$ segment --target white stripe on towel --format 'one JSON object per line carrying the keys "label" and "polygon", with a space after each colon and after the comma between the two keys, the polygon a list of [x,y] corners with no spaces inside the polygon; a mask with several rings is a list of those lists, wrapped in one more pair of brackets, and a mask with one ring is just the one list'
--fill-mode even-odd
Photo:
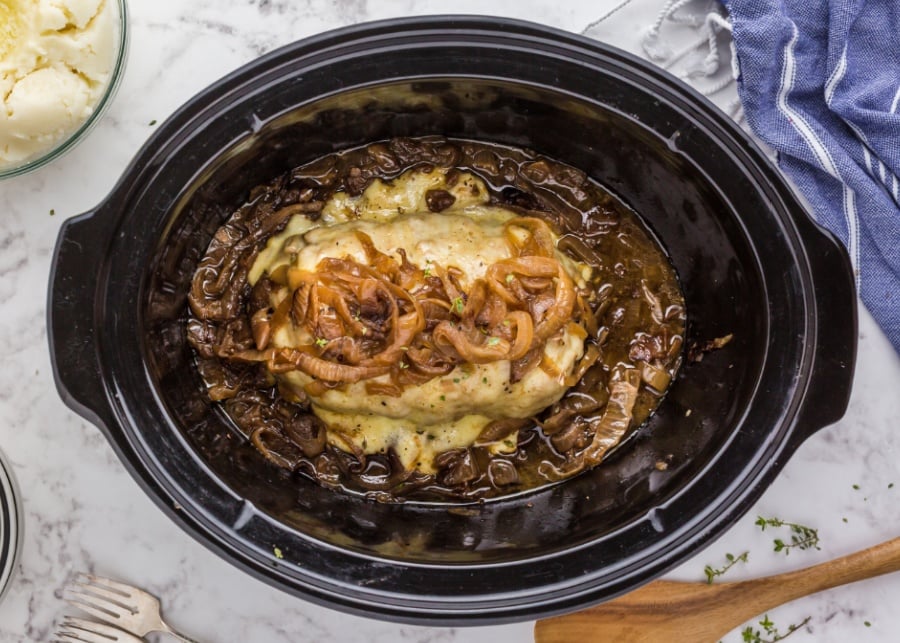
{"label": "white stripe on towel", "polygon": [[783,65],[777,101],[778,108],[808,145],[822,168],[832,176],[841,182],[843,191],[843,205],[844,215],[848,230],[849,247],[848,249],[858,288],[860,281],[859,240],[859,222],[854,193],[842,179],[835,163],[829,151],[800,113],[794,110],[788,103],[788,98],[793,88],[796,71],[794,51],[799,35],[796,25],[792,23],[792,36],[783,53]]}
{"label": "white stripe on towel", "polygon": [[[892,174],[892,193],[896,202],[900,205],[900,190],[898,190],[898,179],[896,174]],[[896,113],[897,109],[900,104],[900,88],[899,86],[891,105],[890,113]]]}
{"label": "white stripe on towel", "polygon": [[897,92],[895,95],[891,106],[890,113],[896,113],[897,109],[900,104],[900,88],[899,86]]}
{"label": "white stripe on towel", "polygon": [[844,76],[847,69],[847,57],[846,44],[845,46],[838,64],[833,71],[825,86],[825,98],[826,104],[830,106],[836,89],[837,85]]}
{"label": "white stripe on towel", "polygon": [[[884,186],[894,198],[895,202],[900,206],[900,197],[897,190],[897,177],[888,170],[886,165],[879,159],[879,173],[875,174],[872,163],[873,152],[870,149],[867,138],[861,130],[854,123],[845,120],[844,122],[848,125],[860,142],[862,151],[868,173],[874,178],[879,178]],[[892,185],[889,187],[887,179],[890,175]]]}
{"label": "white stripe on towel", "polygon": [[[861,141],[865,161],[868,173],[872,175],[873,171],[871,160],[871,155],[868,146],[865,141]],[[858,137],[860,132],[857,132]]]}

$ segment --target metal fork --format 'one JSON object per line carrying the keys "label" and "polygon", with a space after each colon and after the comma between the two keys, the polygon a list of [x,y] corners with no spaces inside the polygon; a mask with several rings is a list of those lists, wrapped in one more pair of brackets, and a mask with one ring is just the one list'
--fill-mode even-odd
{"label": "metal fork", "polygon": [[[68,587],[64,597],[69,604],[95,617],[131,634],[142,637],[151,632],[164,632],[185,643],[196,643],[198,642],[175,631],[162,620],[160,613],[160,604],[157,598],[150,594],[137,588],[111,580],[82,573],[77,575],[74,581]],[[121,639],[127,643],[130,639]]]}
{"label": "metal fork", "polygon": [[65,616],[60,629],[55,635],[54,643],[70,643],[74,641],[89,643],[145,643],[144,639],[114,627],[100,623],[72,616]]}

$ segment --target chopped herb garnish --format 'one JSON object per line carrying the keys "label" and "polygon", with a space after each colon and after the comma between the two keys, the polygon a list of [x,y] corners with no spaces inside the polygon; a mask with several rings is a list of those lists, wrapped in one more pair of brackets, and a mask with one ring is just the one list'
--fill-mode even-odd
{"label": "chopped herb garnish", "polygon": [[409,368],[409,365],[406,363],[401,361],[398,365],[400,369],[405,369]]}
{"label": "chopped herb garnish", "polygon": [[488,346],[494,346],[498,344],[499,344],[500,340],[499,338],[495,337],[490,337],[486,342]]}
{"label": "chopped herb garnish", "polygon": [[279,547],[277,547],[277,546],[273,548],[273,552],[276,558],[281,559],[283,559],[283,554]]}
{"label": "chopped herb garnish", "polygon": [[508,273],[506,276],[505,280],[507,284],[509,284],[513,281],[514,277],[515,276],[511,273]]}
{"label": "chopped herb garnish", "polygon": [[445,395],[440,395],[439,399],[442,401],[446,401]]}
{"label": "chopped herb garnish", "polygon": [[453,299],[452,306],[452,310],[458,314],[462,314],[464,307],[464,303],[461,297],[458,297]]}
{"label": "chopped herb garnish", "polygon": [[425,268],[423,272],[424,277],[427,278],[431,276],[431,267],[429,266]]}
{"label": "chopped herb garnish", "polygon": [[860,488],[861,487],[857,484],[853,484],[852,487],[855,490],[859,490]]}
{"label": "chopped herb garnish", "polygon": [[893,483],[889,483],[887,487],[888,489],[892,489],[894,487],[894,483],[892,482]]}
{"label": "chopped herb garnish", "polygon": [[864,625],[867,627],[871,627],[871,625],[870,621],[866,620],[865,622],[864,620]]}
{"label": "chopped herb garnish", "polygon": [[732,567],[739,562],[746,563],[750,552],[746,551],[737,556],[727,552],[725,556],[727,563],[720,568],[714,568],[709,565],[705,565],[704,572],[706,575],[708,584],[712,584],[714,579],[715,578],[724,574]]}
{"label": "chopped herb garnish", "polygon": [[322,347],[324,347],[328,342],[329,341],[323,338],[317,338],[315,342],[317,346]]}
{"label": "chopped herb garnish", "polygon": [[454,378],[453,381],[455,383],[460,383],[460,378]]}
{"label": "chopped herb garnish", "polygon": [[50,216],[54,216],[55,214],[55,209],[50,209],[49,214]]}
{"label": "chopped herb garnish", "polygon": [[746,643],[773,643],[785,639],[793,633],[807,624],[812,618],[807,616],[803,621],[798,624],[791,624],[785,634],[780,633],[772,621],[766,616],[758,622],[763,631],[755,630],[751,625],[742,630],[742,640]]}
{"label": "chopped herb garnish", "polygon": [[789,544],[780,539],[774,539],[773,543],[775,552],[784,552],[787,556],[793,547],[802,550],[815,549],[819,550],[819,538],[817,529],[795,523],[783,521],[777,518],[773,518],[767,519],[760,516],[754,523],[764,532],[767,527],[789,527],[791,534],[791,540]]}
{"label": "chopped herb garnish", "polygon": [[148,125],[151,126],[153,126],[157,124],[157,121],[158,120],[154,119],[150,121]]}
{"label": "chopped herb garnish", "polygon": [[488,384],[488,378],[486,376],[482,378],[483,385],[484,384]]}

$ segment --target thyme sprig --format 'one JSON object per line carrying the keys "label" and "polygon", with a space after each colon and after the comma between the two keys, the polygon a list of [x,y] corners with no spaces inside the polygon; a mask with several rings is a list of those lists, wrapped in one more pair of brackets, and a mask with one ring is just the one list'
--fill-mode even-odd
{"label": "thyme sprig", "polygon": [[762,629],[754,629],[753,626],[747,626],[742,631],[742,640],[746,643],[774,643],[785,639],[799,629],[803,627],[812,619],[808,616],[798,624],[793,624],[789,625],[787,631],[782,634],[766,614],[763,619],[758,622]]}
{"label": "thyme sprig", "polygon": [[704,573],[706,574],[708,584],[712,584],[715,578],[723,575],[732,567],[739,562],[747,563],[749,551],[746,551],[736,557],[730,553],[725,553],[726,564],[719,568],[714,568],[707,564],[704,569]]}
{"label": "thyme sprig", "polygon": [[788,556],[791,549],[796,548],[800,550],[814,549],[819,550],[819,539],[818,530],[804,525],[785,521],[777,518],[763,518],[760,515],[754,523],[763,531],[768,527],[778,528],[783,527],[789,528],[791,533],[791,539],[789,543],[779,538],[773,540],[774,551],[777,553],[783,552]]}

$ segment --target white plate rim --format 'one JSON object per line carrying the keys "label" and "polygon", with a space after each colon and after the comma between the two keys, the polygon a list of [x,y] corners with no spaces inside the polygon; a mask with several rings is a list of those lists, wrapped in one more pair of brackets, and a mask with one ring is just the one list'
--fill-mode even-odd
{"label": "white plate rim", "polygon": [[11,584],[11,579],[16,569],[21,541],[21,508],[15,480],[11,470],[0,450],[0,602]]}

